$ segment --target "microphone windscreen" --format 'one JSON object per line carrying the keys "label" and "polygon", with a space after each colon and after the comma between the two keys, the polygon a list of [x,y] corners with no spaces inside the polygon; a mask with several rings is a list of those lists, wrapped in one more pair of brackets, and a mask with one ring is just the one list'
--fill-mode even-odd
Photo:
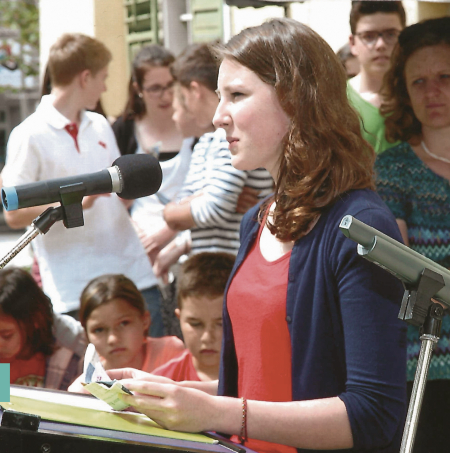
{"label": "microphone windscreen", "polygon": [[118,158],[111,164],[118,167],[123,181],[123,188],[121,192],[116,194],[123,199],[133,199],[155,194],[159,189],[162,182],[162,171],[158,160],[153,156],[145,154],[134,154],[130,155],[125,155]]}

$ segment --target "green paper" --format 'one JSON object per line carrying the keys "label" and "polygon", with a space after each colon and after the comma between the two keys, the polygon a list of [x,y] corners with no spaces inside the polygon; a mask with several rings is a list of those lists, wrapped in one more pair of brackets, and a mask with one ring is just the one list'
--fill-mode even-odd
{"label": "green paper", "polygon": [[46,402],[34,399],[10,395],[11,402],[2,402],[1,404],[5,409],[38,415],[43,419],[53,421],[93,427],[161,437],[212,444],[216,443],[216,441],[202,434],[195,434],[166,430],[144,415],[130,412],[110,412],[50,402]]}

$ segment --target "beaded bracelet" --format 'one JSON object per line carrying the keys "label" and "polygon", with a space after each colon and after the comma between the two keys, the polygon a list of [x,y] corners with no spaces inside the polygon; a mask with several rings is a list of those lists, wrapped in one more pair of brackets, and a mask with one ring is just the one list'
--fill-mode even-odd
{"label": "beaded bracelet", "polygon": [[241,430],[239,438],[241,444],[243,444],[248,441],[247,426],[247,402],[246,398],[243,397],[241,398],[242,402],[242,419]]}

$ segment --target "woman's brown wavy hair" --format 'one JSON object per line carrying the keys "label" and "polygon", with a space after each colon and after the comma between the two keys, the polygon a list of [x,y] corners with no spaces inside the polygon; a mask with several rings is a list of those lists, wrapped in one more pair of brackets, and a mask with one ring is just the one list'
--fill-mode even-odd
{"label": "woman's brown wavy hair", "polygon": [[233,60],[253,71],[264,82],[274,87],[280,104],[291,120],[289,129],[284,139],[274,197],[276,204],[272,223],[267,225],[271,232],[282,241],[295,240],[305,235],[311,223],[343,193],[353,189],[374,188],[373,170],[374,150],[361,136],[359,117],[348,101],[346,91],[346,74],[339,60],[326,42],[310,28],[292,19],[273,19],[259,26],[245,29],[229,41],[221,52],[222,56]]}
{"label": "woman's brown wavy hair", "polygon": [[391,67],[384,77],[381,95],[383,100],[380,109],[381,114],[385,117],[385,130],[387,141],[394,142],[400,140],[418,142],[422,131],[422,127],[411,106],[405,78],[405,67],[408,60],[413,54],[421,48],[443,44],[450,45],[450,17],[434,18],[410,26],[404,29],[400,35],[399,40],[391,56]]}

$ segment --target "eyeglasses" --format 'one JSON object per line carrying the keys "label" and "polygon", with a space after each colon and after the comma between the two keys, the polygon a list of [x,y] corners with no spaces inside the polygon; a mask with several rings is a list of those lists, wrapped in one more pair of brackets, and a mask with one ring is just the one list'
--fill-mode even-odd
{"label": "eyeglasses", "polygon": [[142,90],[147,94],[152,97],[157,98],[161,98],[165,92],[166,91],[172,91],[174,88],[174,81],[172,81],[165,86],[163,86],[158,84],[152,85],[149,87],[143,87]]}
{"label": "eyeglasses", "polygon": [[380,32],[378,31],[367,31],[359,33],[355,33],[365,45],[370,48],[374,46],[378,40],[380,36],[381,36],[386,45],[393,45],[397,43],[398,37],[402,31],[395,29],[388,29]]}

